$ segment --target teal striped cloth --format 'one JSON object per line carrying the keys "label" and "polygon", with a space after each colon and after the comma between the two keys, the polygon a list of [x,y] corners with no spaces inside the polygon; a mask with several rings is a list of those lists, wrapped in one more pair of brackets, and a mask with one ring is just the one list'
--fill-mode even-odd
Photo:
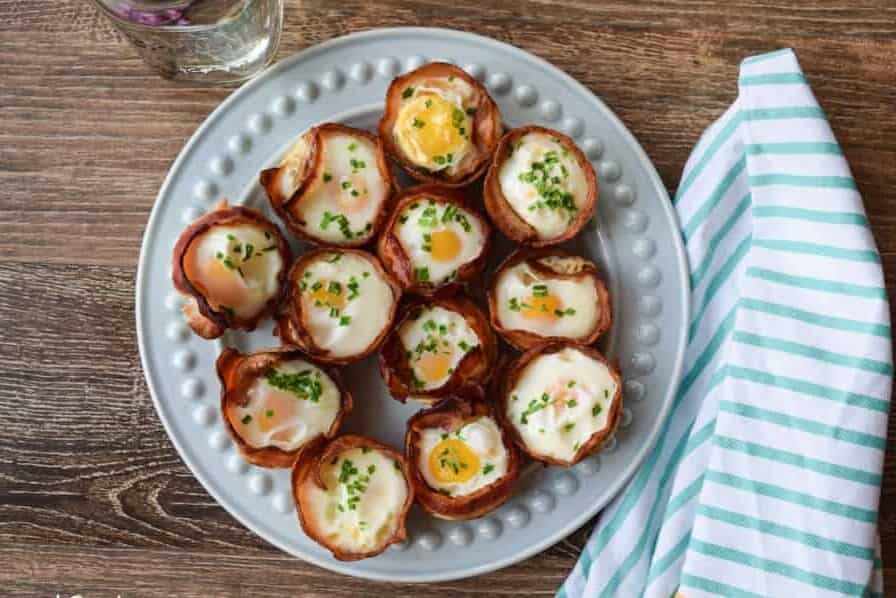
{"label": "teal striped cloth", "polygon": [[652,451],[626,488],[601,515],[593,535],[558,595],[562,597],[772,597],[883,596],[876,526],[893,369],[888,304],[879,257],[854,179],[792,51],[788,49],[749,58],[741,63],[738,99],[704,134],[687,163],[675,201],[690,264],[692,311],[684,374],[671,413]]}

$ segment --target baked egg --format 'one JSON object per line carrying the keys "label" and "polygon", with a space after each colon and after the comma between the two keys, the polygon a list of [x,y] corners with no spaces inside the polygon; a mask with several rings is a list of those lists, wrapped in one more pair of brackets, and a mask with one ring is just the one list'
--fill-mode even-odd
{"label": "baked egg", "polygon": [[178,291],[190,298],[184,309],[187,322],[196,333],[206,338],[217,338],[228,328],[253,329],[259,320],[272,313],[279,300],[291,257],[289,246],[276,226],[256,210],[236,206],[230,207],[224,202],[194,222],[182,233],[174,249],[172,274],[174,284]]}
{"label": "baked egg", "polygon": [[354,249],[328,250],[322,249],[306,253],[297,260],[290,272],[288,286],[288,295],[278,318],[278,333],[285,343],[299,347],[318,359],[330,363],[346,363],[363,358],[375,350],[391,325],[401,291],[373,255]]}
{"label": "baked egg", "polygon": [[404,308],[393,331],[386,338],[380,352],[380,366],[384,379],[394,398],[403,401],[410,397],[423,402],[431,402],[466,387],[485,386],[497,357],[496,341],[484,313],[468,298],[459,295],[452,297],[440,297],[412,302]]}
{"label": "baked egg", "polygon": [[405,519],[414,498],[413,488],[409,481],[403,456],[393,449],[374,440],[359,436],[347,435],[326,443],[322,442],[301,452],[293,468],[292,486],[301,525],[308,536],[332,552],[335,558],[342,560],[356,560],[370,557],[380,553],[392,543],[406,539]]}
{"label": "baked egg", "polygon": [[510,437],[506,435],[493,415],[488,403],[479,401],[474,402],[451,398],[430,409],[418,413],[409,420],[406,438],[406,453],[413,475],[417,500],[427,511],[441,518],[456,519],[468,519],[481,516],[506,501],[519,474],[520,457]]}
{"label": "baked egg", "polygon": [[569,339],[588,345],[594,342],[609,329],[611,322],[611,306],[608,292],[592,261],[555,248],[520,250],[511,254],[497,270],[489,290],[489,305],[492,324],[497,331],[516,347],[524,350],[545,339]]}
{"label": "baked egg", "polygon": [[272,350],[246,354],[226,348],[217,358],[217,371],[222,387],[222,413],[228,431],[242,455],[252,464],[265,467],[291,467],[297,452],[309,442],[319,437],[333,437],[341,421],[352,410],[352,396],[343,386],[337,374],[311,362],[298,351]]}
{"label": "baked egg", "polygon": [[357,246],[368,242],[379,230],[386,217],[393,187],[391,176],[382,146],[377,138],[366,131],[332,123],[327,123],[312,128],[290,147],[279,166],[262,172],[260,180],[275,210],[293,233],[316,244],[338,246]]}
{"label": "baked egg", "polygon": [[502,404],[501,416],[512,431],[520,448],[532,458],[547,463],[559,465],[571,465],[601,448],[618,426],[622,405],[621,380],[618,374],[595,349],[567,342],[553,342],[534,346],[508,366],[500,397]]}
{"label": "baked egg", "polygon": [[445,63],[431,63],[394,79],[387,92],[385,112],[378,128],[387,151],[410,175],[418,180],[456,185],[467,184],[482,174],[500,136],[501,120],[497,106],[480,83],[456,66]]}
{"label": "baked egg", "polygon": [[444,186],[424,185],[408,189],[400,195],[392,215],[378,244],[378,253],[384,264],[406,290],[425,295],[449,286],[459,286],[478,276],[484,267],[490,244],[491,228],[484,216],[470,205],[464,196]]}
{"label": "baked egg", "polygon": [[485,206],[494,224],[514,241],[530,246],[544,246],[560,243],[576,235],[589,220],[594,212],[597,196],[597,180],[592,166],[570,138],[554,130],[532,126],[512,130],[503,137],[495,153],[486,181],[484,191]]}

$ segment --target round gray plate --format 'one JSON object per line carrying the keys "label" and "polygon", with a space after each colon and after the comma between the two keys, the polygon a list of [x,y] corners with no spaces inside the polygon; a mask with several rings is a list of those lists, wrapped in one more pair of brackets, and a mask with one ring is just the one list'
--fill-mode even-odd
{"label": "round gray plate", "polygon": [[[541,551],[580,527],[618,492],[646,455],[670,406],[680,376],[689,309],[685,258],[670,201],[648,157],[614,114],[584,87],[551,65],[517,48],[486,38],[449,30],[401,27],[341,37],[307,50],[279,63],[234,93],[210,115],[178,156],[160,191],[143,239],[136,289],[137,327],[142,363],[155,405],[173,443],[197,478],[224,508],[254,532],[285,551],[333,571],[375,579],[422,582],[461,578],[499,569]],[[214,362],[223,342],[245,349],[276,345],[270,321],[251,334],[228,334],[221,342],[209,342],[190,334],[179,311],[183,303],[171,284],[170,254],[183,227],[210,209],[219,198],[267,208],[257,177],[260,170],[276,163],[283,151],[308,126],[326,120],[372,129],[380,116],[385,89],[394,76],[433,60],[454,62],[486,84],[510,127],[533,123],[558,129],[575,139],[596,168],[599,181],[598,215],[571,246],[596,260],[609,281],[616,321],[603,349],[622,366],[626,406],[620,431],[603,451],[572,468],[527,466],[515,496],[505,505],[482,519],[466,522],[439,522],[414,507],[409,522],[409,540],[377,557],[354,563],[341,563],[303,534],[296,520],[287,471],[260,469],[243,462],[222,427]],[[406,418],[417,409],[390,399],[371,359],[347,368],[357,407],[346,427],[402,447]]]}

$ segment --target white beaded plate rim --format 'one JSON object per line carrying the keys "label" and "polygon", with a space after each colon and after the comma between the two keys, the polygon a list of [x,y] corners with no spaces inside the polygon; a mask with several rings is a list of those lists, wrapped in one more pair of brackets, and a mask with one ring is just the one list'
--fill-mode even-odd
{"label": "white beaded plate rim", "polygon": [[[386,581],[433,582],[473,576],[511,565],[557,543],[586,522],[622,488],[646,457],[673,402],[681,374],[690,310],[686,259],[671,202],[649,158],[620,120],[584,86],[543,60],[502,42],[465,32],[428,28],[397,28],[368,31],[330,40],[279,62],[226,98],[194,133],[173,164],[159,192],[143,238],[136,282],[136,326],[141,359],[153,403],[174,447],[211,496],[245,526],[284,551],[325,568],[345,574]],[[412,513],[409,542],[372,559],[344,564],[305,537],[298,526],[289,491],[288,472],[263,470],[244,463],[221,427],[214,362],[220,343],[211,343],[189,334],[179,314],[180,301],[170,283],[170,250],[185,224],[211,208],[213,198],[228,196],[237,203],[258,202],[257,171],[274,162],[285,146],[310,124],[343,117],[347,123],[368,128],[390,80],[399,73],[444,56],[486,83],[511,126],[532,123],[555,127],[575,138],[595,165],[601,182],[598,215],[600,232],[589,226],[577,248],[592,255],[610,278],[616,321],[606,351],[621,362],[626,400],[621,429],[603,452],[570,469],[529,467],[515,498],[489,516],[469,522],[442,522]],[[401,430],[389,430],[391,444],[402,447],[403,419],[415,410],[387,399],[362,397],[359,418],[366,410],[387,408],[386,421]],[[270,325],[243,340],[253,346],[271,344]],[[376,369],[351,365],[351,376],[363,384]]]}

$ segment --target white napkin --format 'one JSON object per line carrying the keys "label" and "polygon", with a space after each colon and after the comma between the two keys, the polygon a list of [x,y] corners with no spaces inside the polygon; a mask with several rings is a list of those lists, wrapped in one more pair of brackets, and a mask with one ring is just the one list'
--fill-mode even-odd
{"label": "white napkin", "polygon": [[880,262],[855,181],[792,51],[787,49],[746,59],[741,66],[738,97],[733,106],[706,131],[689,159],[675,201],[690,264],[693,310],[683,379],[670,417],[655,447],[632,481],[605,511],[575,568],[558,596],[737,597],[883,596],[876,526],[893,369],[888,305]]}

